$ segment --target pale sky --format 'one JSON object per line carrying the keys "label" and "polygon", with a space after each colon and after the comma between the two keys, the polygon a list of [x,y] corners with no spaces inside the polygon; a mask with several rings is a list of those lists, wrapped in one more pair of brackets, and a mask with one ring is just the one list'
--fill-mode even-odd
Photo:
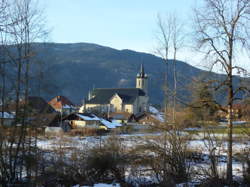
{"label": "pale sky", "polygon": [[[162,15],[176,13],[186,25],[190,26],[192,22],[192,9],[199,0],[40,0],[45,10],[45,15],[47,19],[48,26],[51,30],[50,37],[50,42],[65,43],[73,43],[84,42],[93,43],[118,49],[127,49],[154,54],[157,45],[156,38],[156,32],[157,28],[156,19],[158,12]],[[201,57],[196,53],[191,52],[189,49],[184,49],[178,53],[177,58],[199,68],[206,69],[204,62],[202,62]],[[186,44],[189,45],[192,41]]]}
{"label": "pale sky", "polygon": [[175,12],[181,16],[179,17],[188,18],[190,15],[190,9],[194,0],[112,0],[43,0],[45,7],[49,28],[53,28],[50,37],[53,42],[68,43],[85,42],[94,43],[119,49],[130,49],[143,52],[152,52],[155,43],[156,17],[158,12],[162,14]]}

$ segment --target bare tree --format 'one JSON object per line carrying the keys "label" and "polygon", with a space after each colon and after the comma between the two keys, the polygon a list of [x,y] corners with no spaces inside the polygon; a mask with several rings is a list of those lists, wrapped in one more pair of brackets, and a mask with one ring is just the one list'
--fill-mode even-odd
{"label": "bare tree", "polygon": [[247,43],[249,39],[248,33],[249,31],[250,9],[250,0],[203,0],[203,7],[194,10],[195,15],[196,33],[198,48],[203,50],[207,59],[211,60],[212,64],[212,67],[219,64],[223,69],[226,74],[226,80],[218,84],[220,86],[225,86],[227,89],[228,95],[227,101],[228,123],[228,150],[227,173],[227,179],[230,186],[232,185],[232,145],[233,141],[232,134],[232,115],[233,117],[232,109],[236,94],[243,88],[233,89],[233,71],[236,70],[245,72],[245,70],[236,64],[241,51],[247,47]]}
{"label": "bare tree", "polygon": [[158,182],[160,186],[175,186],[175,185],[183,182],[187,182],[190,176],[190,167],[187,161],[188,157],[188,151],[187,147],[189,138],[191,138],[189,135],[185,136],[180,135],[180,130],[173,130],[166,133],[166,135],[151,137],[150,138],[146,137],[144,141],[145,141],[144,145],[138,145],[135,149],[135,155],[141,155],[141,159],[139,159],[139,163],[145,167],[151,170],[153,175],[152,178],[155,178]]}
{"label": "bare tree", "polygon": [[[1,168],[5,168],[0,172],[1,179],[3,184],[9,184],[11,185],[22,178],[23,169],[26,169],[27,176],[31,175],[30,164],[28,163],[26,158],[30,157],[34,154],[30,152],[37,146],[32,141],[31,133],[28,134],[27,126],[28,122],[27,120],[28,116],[28,99],[30,87],[29,81],[30,79],[30,65],[32,61],[32,58],[35,54],[31,47],[31,43],[34,42],[46,33],[44,26],[44,21],[36,0],[7,0],[0,3],[6,2],[6,4],[3,12],[3,16],[0,15],[0,22],[2,17],[8,18],[0,26],[0,30],[2,34],[0,38],[5,38],[4,43],[2,43],[1,48],[5,53],[9,63],[9,67],[13,68],[12,77],[8,77],[8,81],[6,76],[7,68],[2,68],[4,70],[3,79],[3,83],[7,82],[9,84],[14,81],[15,95],[14,97],[15,101],[15,120],[14,127],[4,132],[1,131],[1,135],[0,160]],[[5,100],[5,95],[2,95],[2,100]],[[6,64],[1,63],[2,67]]]}
{"label": "bare tree", "polygon": [[173,15],[172,18],[172,23],[171,21],[172,27],[172,38],[173,54],[173,74],[174,82],[173,99],[173,121],[175,124],[176,112],[176,106],[177,88],[177,75],[176,66],[177,54],[180,48],[183,47],[184,39],[184,27],[182,23],[179,20],[176,15]]}
{"label": "bare tree", "polygon": [[168,99],[168,64],[170,47],[171,43],[172,29],[172,21],[169,16],[167,19],[167,21],[163,20],[163,19],[158,13],[157,20],[158,32],[157,32],[158,48],[156,49],[156,53],[162,57],[166,66],[166,70],[164,78],[164,83],[163,88],[164,92],[164,96],[165,102],[164,100],[164,105],[165,117],[167,113]]}
{"label": "bare tree", "polygon": [[[158,43],[157,54],[161,56],[163,59],[166,65],[166,70],[164,87],[165,101],[165,114],[167,110],[167,106],[170,104],[171,100],[169,99],[173,99],[172,103],[173,107],[173,113],[172,117],[174,123],[175,119],[176,101],[177,87],[177,73],[176,68],[177,54],[180,48],[183,47],[185,33],[184,35],[184,26],[175,14],[168,14],[165,19],[162,16],[158,15],[157,18],[157,24],[158,28],[157,37]],[[172,68],[173,72],[173,79],[174,81],[173,86],[173,90],[170,89],[169,80],[168,82],[169,77],[169,73],[170,67]],[[173,57],[173,62],[171,67],[169,61],[170,59],[170,55],[174,56]]]}

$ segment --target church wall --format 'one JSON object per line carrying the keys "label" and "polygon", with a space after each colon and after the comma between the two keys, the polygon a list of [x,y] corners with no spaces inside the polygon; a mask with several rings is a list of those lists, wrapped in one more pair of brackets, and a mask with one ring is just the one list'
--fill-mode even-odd
{"label": "church wall", "polygon": [[139,104],[138,106],[139,102],[137,97],[133,104],[133,114],[135,114],[139,112],[139,106],[138,108]]}
{"label": "church wall", "polygon": [[142,112],[143,111],[147,110],[148,97],[146,96],[139,96],[138,101],[138,112],[140,112],[140,108]]}
{"label": "church wall", "polygon": [[86,104],[86,109],[95,108],[100,107],[100,104]]}
{"label": "church wall", "polygon": [[110,100],[110,104],[106,104],[102,105],[98,104],[86,104],[86,110],[91,109],[95,109],[104,112],[108,112],[109,109],[111,113],[112,112],[117,111],[122,111],[131,113],[135,114],[142,111],[145,111],[147,107],[148,99],[149,99],[148,96],[141,96],[137,97],[133,104],[127,104],[123,105],[121,98],[117,95]]}
{"label": "church wall", "polygon": [[85,109],[86,107],[86,110],[90,109],[94,110],[98,110],[102,112],[108,112],[109,108],[109,105],[107,104],[102,104],[104,105],[98,104],[86,104]]}
{"label": "church wall", "polygon": [[134,109],[133,104],[126,104],[124,107],[124,112],[133,113],[134,111]]}
{"label": "church wall", "polygon": [[123,107],[122,109],[122,102],[121,98],[117,95],[116,95],[111,99],[110,103],[115,111],[122,111]]}

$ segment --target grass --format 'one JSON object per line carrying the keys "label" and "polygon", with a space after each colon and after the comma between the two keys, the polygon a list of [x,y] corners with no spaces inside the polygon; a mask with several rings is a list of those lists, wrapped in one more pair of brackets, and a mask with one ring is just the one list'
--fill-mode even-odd
{"label": "grass", "polygon": [[[227,127],[221,127],[217,126],[213,127],[209,126],[211,127],[202,128],[198,130],[193,130],[185,131],[191,134],[195,134],[205,132],[209,132],[217,134],[227,134]],[[239,126],[234,126],[233,129],[233,134],[234,134],[241,135],[239,134],[246,135],[250,135],[250,126],[248,125],[237,125]]]}

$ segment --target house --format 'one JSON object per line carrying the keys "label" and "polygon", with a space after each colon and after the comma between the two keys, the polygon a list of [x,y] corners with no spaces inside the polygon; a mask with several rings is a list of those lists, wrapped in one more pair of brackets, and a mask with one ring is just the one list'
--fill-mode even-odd
{"label": "house", "polygon": [[159,125],[163,123],[164,121],[164,120],[161,115],[160,117],[158,114],[154,114],[147,112],[142,112],[132,116],[130,120],[130,122],[135,122],[140,124],[149,125]]}
{"label": "house", "polygon": [[119,123],[128,123],[133,115],[134,114],[131,114],[127,112],[114,112],[109,114],[109,119],[112,119],[110,120],[115,121]]}
{"label": "house", "polygon": [[[30,125],[33,126],[40,127],[47,126],[50,117],[55,111],[43,98],[36,96],[29,96],[26,102],[24,99],[20,99],[19,105],[19,109],[20,115],[22,114],[26,106],[26,118],[25,122]],[[5,111],[9,111],[13,116],[15,116],[16,110],[16,105],[15,101],[12,101],[5,106]]]}
{"label": "house", "polygon": [[[52,113],[56,111],[41,97],[35,96],[29,96],[27,100],[27,104],[24,99],[20,99],[19,105],[21,112],[24,108],[25,104],[27,108],[26,108],[29,114],[29,116],[43,113]],[[10,113],[15,113],[16,111],[16,103],[13,101],[6,105],[5,109],[8,111],[12,112]]]}
{"label": "house", "polygon": [[93,114],[89,113],[73,113],[63,118],[63,122],[68,122],[73,129],[78,128],[88,128],[103,129],[107,130],[108,129],[113,129],[122,125],[116,122],[109,121],[105,119],[101,118],[98,117]]}
{"label": "house", "polygon": [[72,113],[62,119],[63,122],[68,122],[72,128],[83,128],[87,127],[92,128],[98,128],[99,126],[99,122],[100,120],[96,116],[92,114],[82,113]]}
{"label": "house", "polygon": [[55,97],[48,102],[49,105],[54,108],[54,110],[63,114],[69,114],[73,112],[75,112],[75,107],[74,105],[67,97],[63,96],[57,96]]}
{"label": "house", "polygon": [[135,114],[143,111],[147,111],[149,97],[148,96],[148,76],[145,74],[143,65],[141,65],[140,73],[137,74],[136,81],[136,88],[98,88],[89,93],[89,97],[82,108],[82,111],[92,111],[94,110],[105,113],[116,112],[126,112],[131,114]]}
{"label": "house", "polygon": [[15,117],[16,116],[9,112],[0,112],[0,124],[6,126],[11,126],[14,121]]}
{"label": "house", "polygon": [[[245,108],[248,108],[242,104],[238,103],[239,104],[234,104],[232,108],[232,111],[233,119],[240,119]],[[229,115],[229,112],[224,112],[228,110],[227,106],[223,107],[225,109],[223,110],[219,110],[217,114],[221,119],[228,119]]]}
{"label": "house", "polygon": [[35,115],[30,122],[30,123],[34,128],[35,126],[44,128],[45,127],[59,127],[61,123],[61,115],[55,112],[53,113],[43,113]]}

